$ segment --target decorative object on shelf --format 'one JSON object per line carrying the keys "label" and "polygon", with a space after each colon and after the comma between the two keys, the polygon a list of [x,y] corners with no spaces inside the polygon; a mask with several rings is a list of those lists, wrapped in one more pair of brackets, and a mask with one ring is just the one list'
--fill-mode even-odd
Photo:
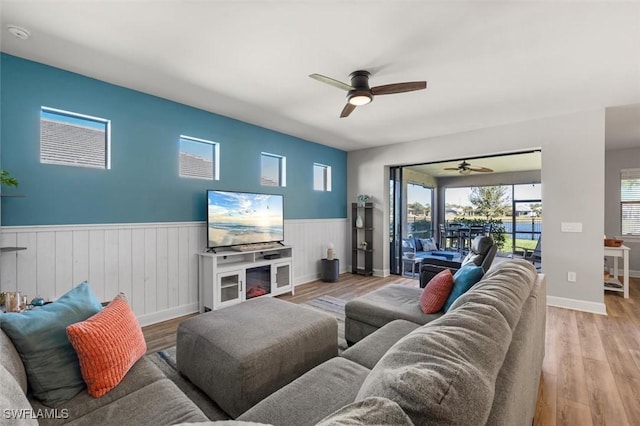
{"label": "decorative object on shelf", "polygon": [[363,226],[364,226],[362,217],[359,214],[356,219],[356,227],[359,228],[363,228]]}
{"label": "decorative object on shelf", "polygon": [[41,297],[34,297],[36,298],[32,299],[31,304],[33,306],[44,306],[45,302],[45,300]]}
{"label": "decorative object on shelf", "polygon": [[0,184],[3,184],[8,187],[17,187],[19,182],[18,181],[15,177],[11,176],[11,175],[8,171],[4,170],[0,170]]}
{"label": "decorative object on shelf", "polygon": [[20,312],[25,309],[22,307],[23,301],[26,297],[22,297],[20,292],[5,292],[5,312]]}
{"label": "decorative object on shelf", "polygon": [[361,194],[357,196],[358,202],[358,206],[360,207],[364,207],[366,203],[371,201],[373,197],[365,194]]}
{"label": "decorative object on shelf", "polygon": [[361,243],[361,247],[364,251],[365,250],[367,249],[368,243],[366,241],[362,241]]}
{"label": "decorative object on shelf", "polygon": [[329,260],[333,260],[334,258],[334,247],[333,243],[329,243],[327,247],[327,259]]}

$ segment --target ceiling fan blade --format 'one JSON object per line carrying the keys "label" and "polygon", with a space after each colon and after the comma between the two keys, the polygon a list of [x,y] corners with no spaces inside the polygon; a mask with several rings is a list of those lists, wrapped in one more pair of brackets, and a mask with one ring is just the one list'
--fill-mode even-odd
{"label": "ceiling fan blade", "polygon": [[371,88],[371,93],[374,95],[382,95],[400,93],[426,89],[427,81],[417,81],[413,82],[397,83],[391,84],[378,86]]}
{"label": "ceiling fan blade", "polygon": [[493,170],[489,168],[483,167],[467,167],[467,169],[468,169],[475,172],[493,172]]}
{"label": "ceiling fan blade", "polygon": [[442,170],[457,171],[460,169],[456,167],[452,168],[451,167],[449,168],[445,168]]}
{"label": "ceiling fan blade", "polygon": [[340,115],[340,118],[345,118],[347,117],[355,110],[356,106],[349,103],[347,103],[343,109]]}
{"label": "ceiling fan blade", "polygon": [[348,91],[355,89],[350,85],[342,82],[326,76],[314,73],[309,75],[309,77],[321,82],[325,83],[340,89]]}

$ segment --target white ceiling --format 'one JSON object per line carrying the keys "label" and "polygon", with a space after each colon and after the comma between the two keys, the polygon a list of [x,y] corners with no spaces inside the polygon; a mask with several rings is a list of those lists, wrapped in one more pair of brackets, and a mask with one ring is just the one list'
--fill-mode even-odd
{"label": "white ceiling", "polygon": [[[453,170],[445,170],[445,168],[457,168],[460,163],[464,160],[468,162],[473,167],[483,167],[491,169],[497,173],[519,172],[541,170],[541,151],[535,151],[533,152],[521,153],[497,156],[478,158],[470,158],[451,161],[415,165],[408,167],[412,170],[431,176],[435,178],[460,176],[459,171]],[[472,175],[484,174],[486,173],[472,172]]]}
{"label": "white ceiling", "polygon": [[[281,1],[77,0],[1,0],[2,48],[4,52],[41,62],[345,150],[355,150],[585,110],[628,106],[607,110],[607,147],[640,146],[640,3],[619,1],[519,2],[464,2],[332,0]],[[310,73],[319,73],[347,82],[349,73],[359,68],[371,71],[371,86],[405,81],[428,80],[428,90],[378,97],[369,105],[358,108],[348,119],[338,118],[345,103],[345,92],[308,78]],[[32,32],[28,41],[8,35],[6,25],[17,24]]]}

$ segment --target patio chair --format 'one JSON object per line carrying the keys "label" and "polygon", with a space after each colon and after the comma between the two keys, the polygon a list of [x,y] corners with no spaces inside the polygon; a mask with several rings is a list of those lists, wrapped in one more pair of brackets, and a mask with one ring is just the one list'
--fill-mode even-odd
{"label": "patio chair", "polygon": [[[447,248],[453,248],[455,245],[455,249],[459,251],[460,245],[460,238],[459,225],[455,225],[453,224],[448,226],[445,224],[439,224],[440,238],[440,246],[442,250],[447,250]],[[447,246],[447,242],[449,243]]]}
{"label": "patio chair", "polygon": [[516,246],[516,248],[523,250],[522,258],[531,262],[535,266],[537,270],[541,270],[542,264],[542,259],[541,255],[542,247],[542,236],[540,236],[537,241],[535,248],[533,250],[529,248]]}

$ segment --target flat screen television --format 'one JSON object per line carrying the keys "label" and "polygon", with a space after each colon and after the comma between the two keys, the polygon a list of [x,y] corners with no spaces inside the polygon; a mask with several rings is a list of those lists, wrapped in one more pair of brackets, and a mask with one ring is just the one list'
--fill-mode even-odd
{"label": "flat screen television", "polygon": [[261,243],[280,242],[284,240],[283,195],[213,190],[207,190],[207,239],[209,248]]}

